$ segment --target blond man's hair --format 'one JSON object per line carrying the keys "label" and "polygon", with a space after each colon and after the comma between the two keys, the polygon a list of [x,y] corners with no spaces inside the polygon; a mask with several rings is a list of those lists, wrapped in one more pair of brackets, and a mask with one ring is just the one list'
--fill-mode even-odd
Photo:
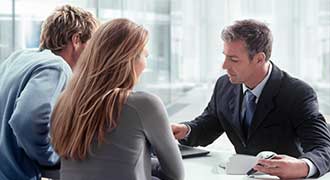
{"label": "blond man's hair", "polygon": [[63,5],[55,10],[43,23],[40,37],[40,41],[39,50],[49,49],[53,52],[58,52],[65,49],[66,45],[71,41],[73,35],[78,34],[81,42],[84,43],[88,41],[91,37],[96,28],[99,24],[97,20],[93,15],[93,14],[80,8],[69,5]]}

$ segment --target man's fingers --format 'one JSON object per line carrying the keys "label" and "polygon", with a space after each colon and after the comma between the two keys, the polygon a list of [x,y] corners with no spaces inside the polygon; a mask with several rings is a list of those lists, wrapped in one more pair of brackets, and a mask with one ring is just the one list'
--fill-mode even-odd
{"label": "man's fingers", "polygon": [[276,155],[271,159],[284,159],[286,156],[287,155]]}
{"label": "man's fingers", "polygon": [[171,128],[174,135],[180,132],[180,129],[176,126],[178,125],[172,124],[171,123]]}
{"label": "man's fingers", "polygon": [[256,170],[267,174],[272,175],[278,176],[279,174],[280,172],[281,174],[281,169],[277,167],[267,167],[259,165],[257,165],[253,168]]}
{"label": "man's fingers", "polygon": [[178,140],[183,139],[185,137],[187,130],[187,129],[186,125],[173,123],[172,125],[171,123],[171,127],[174,137]]}
{"label": "man's fingers", "polygon": [[172,127],[172,130],[174,137],[178,140],[182,139],[183,135],[182,131],[178,128],[174,127],[173,129]]}
{"label": "man's fingers", "polygon": [[257,162],[263,166],[268,167],[282,167],[284,162],[283,162],[282,158],[278,157],[276,158],[278,159],[273,159],[269,160],[265,159],[261,159]]}
{"label": "man's fingers", "polygon": [[178,127],[174,124],[170,124],[172,131],[175,131],[177,128]]}
{"label": "man's fingers", "polygon": [[284,155],[277,155],[275,156],[271,159],[261,159],[257,162],[264,165],[273,166],[283,166],[286,161],[287,163],[288,156]]}

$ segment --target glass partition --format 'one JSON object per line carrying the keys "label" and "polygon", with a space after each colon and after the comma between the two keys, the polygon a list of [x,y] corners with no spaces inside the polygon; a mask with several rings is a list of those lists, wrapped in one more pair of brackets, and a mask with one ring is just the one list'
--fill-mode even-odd
{"label": "glass partition", "polygon": [[209,83],[214,83],[218,76],[224,74],[221,65],[223,60],[222,49],[222,42],[220,36],[221,30],[235,20],[247,18],[255,18],[268,23],[274,34],[274,45],[271,60],[292,75],[302,79],[312,85],[319,97],[321,112],[330,116],[330,0],[238,0],[116,0],[53,0],[45,2],[44,0],[0,0],[0,62],[15,50],[25,48],[37,48],[39,43],[40,26],[44,18],[57,6],[68,3],[85,8],[93,12],[102,22],[120,17],[128,18],[146,27],[150,32],[148,66],[136,90],[142,89],[153,92],[160,96],[166,105],[170,106],[176,103],[176,99],[200,84]]}

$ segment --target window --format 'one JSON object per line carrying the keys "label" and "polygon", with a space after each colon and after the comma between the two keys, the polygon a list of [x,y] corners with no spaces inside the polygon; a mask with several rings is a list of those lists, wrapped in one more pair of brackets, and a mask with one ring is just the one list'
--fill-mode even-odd
{"label": "window", "polygon": [[95,13],[101,21],[105,21],[120,17],[126,17],[146,27],[150,32],[148,67],[136,89],[146,89],[155,93],[161,97],[166,104],[170,104],[187,91],[202,83],[214,82],[218,76],[224,73],[220,67],[224,58],[222,54],[222,43],[220,35],[222,29],[237,19],[254,18],[268,23],[273,32],[274,38],[273,52],[271,60],[281,68],[285,70],[290,74],[307,82],[315,89],[319,97],[321,113],[330,115],[330,0],[271,0],[267,1],[261,0],[215,0],[211,1],[199,0],[184,0],[180,1],[170,0],[99,0],[95,1],[83,0],[55,0],[51,1],[33,0],[29,1],[19,0],[1,0],[0,5],[0,62],[15,50],[23,48],[38,48],[41,21],[58,5],[68,3],[85,8]]}

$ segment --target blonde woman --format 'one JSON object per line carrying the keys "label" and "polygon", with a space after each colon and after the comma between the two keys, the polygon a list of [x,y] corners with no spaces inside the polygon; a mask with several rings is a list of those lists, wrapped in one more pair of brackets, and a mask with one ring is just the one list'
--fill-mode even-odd
{"label": "blonde woman", "polygon": [[[152,171],[157,172],[154,175],[161,179],[183,179],[183,169],[182,160],[176,143],[171,131],[166,112],[162,103],[158,97],[145,92],[136,92],[132,91],[146,65],[148,32],[142,27],[126,19],[116,19],[102,25],[96,32],[80,57],[72,79],[60,98],[52,115],[51,134],[55,151],[61,156],[61,180],[84,179],[146,180],[152,178]],[[160,165],[152,169],[151,157],[151,148],[156,152]]]}

